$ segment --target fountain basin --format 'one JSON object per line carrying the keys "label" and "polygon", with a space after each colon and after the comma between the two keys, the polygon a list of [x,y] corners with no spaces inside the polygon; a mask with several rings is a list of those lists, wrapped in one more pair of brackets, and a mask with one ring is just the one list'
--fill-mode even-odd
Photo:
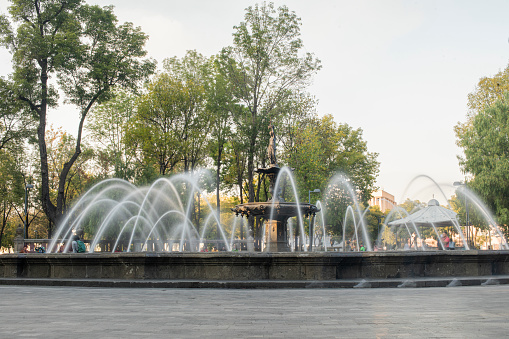
{"label": "fountain basin", "polygon": [[286,281],[338,281],[352,279],[385,279],[408,278],[461,277],[494,277],[509,274],[509,251],[471,251],[460,251],[373,252],[279,253],[222,252],[214,253],[103,253],[69,254],[9,254],[0,256],[0,278],[59,279],[117,279],[122,280],[137,279],[146,280],[163,279],[167,280],[232,281],[250,281],[263,280]]}

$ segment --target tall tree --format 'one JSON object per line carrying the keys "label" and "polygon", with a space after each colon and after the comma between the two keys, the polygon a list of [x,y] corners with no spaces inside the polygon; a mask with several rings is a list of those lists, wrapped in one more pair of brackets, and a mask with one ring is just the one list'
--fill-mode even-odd
{"label": "tall tree", "polygon": [[214,71],[211,80],[208,84],[206,89],[207,101],[206,108],[210,121],[211,136],[209,145],[210,155],[213,159],[216,167],[215,183],[216,181],[216,199],[217,213],[219,218],[221,209],[220,188],[224,151],[233,135],[232,127],[234,119],[234,115],[239,108],[236,104],[229,88],[229,84],[222,75],[221,73],[216,71],[217,63],[215,63]]}
{"label": "tall tree", "polygon": [[147,87],[147,92],[141,96],[137,107],[137,111],[127,137],[139,145],[146,160],[157,165],[159,170],[159,175],[165,175],[182,165],[186,158],[185,164],[182,168],[189,170],[189,166],[192,162],[193,141],[197,134],[204,131],[200,129],[195,129],[191,126],[195,123],[187,113],[191,110],[193,105],[190,93],[198,89],[189,87],[194,85],[183,83],[165,72],[157,76]]}
{"label": "tall tree", "polygon": [[[1,20],[0,31],[3,43],[9,47],[13,55],[14,74],[13,79],[17,86],[17,97],[27,105],[38,120],[38,128],[37,132],[41,166],[41,200],[44,211],[50,223],[50,231],[64,211],[64,199],[66,178],[81,152],[82,132],[86,116],[94,105],[108,99],[112,88],[117,86],[133,88],[155,70],[155,64],[152,60],[141,59],[147,54],[143,48],[148,37],[138,28],[134,28],[130,22],[118,26],[112,7],[87,6],[80,0],[13,0],[9,10],[12,22],[16,25],[16,30],[11,29],[8,18],[2,15]],[[80,118],[74,152],[60,171],[58,191],[55,203],[51,200],[49,182],[48,156],[45,138],[48,109],[56,107],[58,100],[58,89],[66,94],[66,101],[78,106]],[[50,77],[56,77],[57,83],[50,81]]]}
{"label": "tall tree", "polygon": [[164,68],[168,74],[181,83],[185,91],[186,101],[185,105],[180,107],[181,111],[182,125],[180,139],[181,137],[181,145],[183,166],[185,172],[194,171],[202,162],[206,155],[206,146],[208,142],[208,135],[210,120],[209,116],[206,111],[206,90],[212,80],[212,61],[195,51],[190,49],[183,58],[179,59],[175,57],[164,60]]}
{"label": "tall tree", "polygon": [[[379,168],[379,164],[376,153],[368,151],[367,144],[362,138],[362,130],[352,128],[346,124],[337,124],[330,114],[320,118],[307,119],[296,126],[293,135],[292,145],[286,149],[283,155],[289,166],[295,169],[294,173],[298,184],[300,197],[308,196],[308,191],[318,188],[328,195],[326,208],[329,214],[327,219],[332,220],[331,229],[336,234],[341,234],[342,224],[347,205],[353,205],[352,194],[346,185],[351,185],[354,195],[360,195],[360,203],[366,205],[372,193],[375,189],[375,183]],[[338,173],[344,174],[347,182],[331,185],[326,185]]]}
{"label": "tall tree", "polygon": [[226,78],[232,83],[233,95],[247,110],[249,114],[246,124],[245,132],[248,140],[248,151],[247,170],[249,191],[248,199],[251,203],[255,198],[253,175],[255,164],[255,157],[259,143],[260,131],[265,132],[268,124],[271,119],[277,120],[275,108],[288,99],[293,93],[303,91],[313,75],[320,67],[320,63],[310,52],[301,56],[303,45],[300,35],[300,19],[284,5],[276,10],[273,3],[264,4],[246,8],[245,20],[235,27],[233,46],[225,48],[220,53],[220,61],[221,69]]}
{"label": "tall tree", "polygon": [[471,176],[468,186],[479,194],[487,204],[496,214],[499,223],[509,225],[509,155],[507,151],[509,147],[509,93],[504,98],[495,102],[492,106],[486,108],[472,117],[470,129],[456,130],[457,144],[464,150],[464,157],[459,157],[460,165],[463,172]]}
{"label": "tall tree", "polygon": [[114,97],[108,101],[96,107],[86,127],[92,139],[98,143],[96,149],[98,161],[101,169],[101,177],[114,177],[129,180],[134,177],[134,170],[133,165],[134,153],[131,149],[129,143],[126,138],[129,123],[134,116],[135,98],[127,92],[123,91],[115,91]]}
{"label": "tall tree", "polygon": [[379,169],[378,154],[368,151],[366,142],[362,138],[362,130],[353,128],[346,124],[337,124],[331,115],[325,115],[324,117],[311,119],[304,121],[295,128],[293,146],[286,151],[285,157],[289,165],[295,169],[295,174],[301,185],[301,194],[310,190],[317,188],[323,189],[325,184],[338,172],[345,174],[350,180],[356,192],[360,193],[361,201],[366,204],[375,188],[375,184]]}
{"label": "tall tree", "polygon": [[494,104],[498,100],[503,99],[506,92],[509,91],[509,64],[505,69],[497,73],[491,77],[483,77],[480,79],[473,92],[468,94],[468,98],[469,116],[473,116],[488,107]]}
{"label": "tall tree", "polygon": [[157,75],[146,87],[145,93],[139,98],[133,122],[128,134],[129,138],[138,144],[146,159],[150,162],[157,165],[161,176],[178,169],[186,172],[195,170],[202,162],[206,156],[209,128],[209,118],[206,113],[206,85],[208,78],[210,62],[200,54],[194,51],[190,51],[182,59],[174,58],[164,60],[165,72]]}

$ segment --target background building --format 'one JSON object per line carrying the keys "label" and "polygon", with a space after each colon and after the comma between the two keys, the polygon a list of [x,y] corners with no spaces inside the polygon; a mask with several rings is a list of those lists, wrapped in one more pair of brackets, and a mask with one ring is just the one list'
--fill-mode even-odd
{"label": "background building", "polygon": [[395,197],[387,192],[383,190],[380,190],[373,193],[369,203],[370,206],[378,206],[382,212],[386,213],[385,212],[392,209],[393,207],[397,205],[395,201]]}

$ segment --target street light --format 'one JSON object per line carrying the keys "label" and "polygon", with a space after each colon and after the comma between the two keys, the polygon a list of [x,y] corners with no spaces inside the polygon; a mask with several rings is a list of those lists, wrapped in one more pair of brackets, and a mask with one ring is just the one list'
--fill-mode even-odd
{"label": "street light", "polygon": [[[467,244],[468,246],[469,238],[469,217],[468,202],[466,192],[465,193],[465,200],[466,218],[466,230],[467,240]],[[453,186],[462,186],[466,189],[467,184],[457,181],[453,183]]]}
{"label": "street light", "polygon": [[[309,232],[310,244],[309,249],[311,252],[313,245],[313,240],[314,242],[313,235],[314,230],[311,220],[311,213],[309,216]],[[315,189],[312,191],[308,191],[308,203],[311,204],[311,199],[310,197],[311,193],[319,193],[322,191],[319,189]]]}
{"label": "street light", "polygon": [[28,237],[28,197],[29,189],[32,189],[34,186],[31,184],[26,184],[25,189],[25,218],[24,222],[25,234],[25,239],[29,238]]}

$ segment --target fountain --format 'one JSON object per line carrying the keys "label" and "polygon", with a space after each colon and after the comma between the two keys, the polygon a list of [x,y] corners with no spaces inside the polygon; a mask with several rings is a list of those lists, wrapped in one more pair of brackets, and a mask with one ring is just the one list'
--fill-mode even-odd
{"label": "fountain", "polygon": [[[320,211],[316,206],[309,203],[300,203],[288,168],[282,168],[292,181],[292,185],[297,202],[286,202],[281,193],[281,168],[278,167],[276,157],[276,145],[274,129],[273,125],[270,125],[270,140],[268,148],[269,167],[256,170],[256,172],[267,176],[270,182],[269,191],[271,198],[266,202],[252,202],[238,205],[231,209],[235,214],[247,217],[260,217],[264,219],[265,238],[267,245],[264,249],[269,252],[287,252],[292,250],[289,245],[290,241],[287,225],[288,218],[299,216],[300,235],[302,240],[301,243],[305,244],[304,237],[304,230],[302,216],[311,217],[310,225],[314,225],[314,220],[316,213]],[[295,241],[295,249],[299,249],[298,241]],[[304,251],[308,250],[304,244]],[[312,247],[312,239],[309,246]]]}
{"label": "fountain", "polygon": [[[0,256],[0,278],[29,278],[40,283],[41,279],[78,279],[107,280],[168,281],[168,287],[178,281],[178,287],[223,287],[219,281],[227,281],[236,286],[241,281],[262,281],[270,283],[276,281],[279,287],[347,287],[418,286],[466,285],[466,280],[454,280],[463,277],[486,277],[497,280],[504,275],[509,275],[509,254],[505,238],[499,251],[481,251],[466,247],[464,251],[431,251],[423,249],[406,251],[373,251],[365,217],[368,210],[357,202],[357,194],[346,175],[335,175],[330,182],[323,200],[315,204],[299,202],[291,169],[277,166],[274,126],[270,125],[269,166],[256,171],[268,177],[270,198],[265,202],[251,202],[234,206],[229,216],[220,216],[200,188],[200,177],[183,174],[158,179],[151,186],[139,188],[123,180],[109,179],[97,184],[82,196],[59,226],[47,247],[48,253],[19,253]],[[326,231],[327,219],[334,219],[330,208],[333,204],[332,199],[339,199],[348,206],[342,222],[342,252],[327,247]],[[245,230],[246,237],[236,238],[236,230],[243,217],[251,218],[258,217],[264,220],[264,245],[262,252],[255,252],[250,228]],[[87,233],[88,252],[72,254],[66,246],[74,233]],[[465,195],[469,200],[469,206],[476,206],[485,217],[492,230],[501,234],[491,216],[476,197],[465,189]],[[286,202],[282,190],[289,179],[295,201]],[[403,223],[401,227],[411,236],[412,230],[420,237],[418,225]],[[353,251],[343,252],[348,237],[358,245]],[[315,231],[320,238],[320,251],[313,247]],[[309,238],[305,237],[304,217],[309,217]],[[209,246],[220,250],[204,253]],[[361,242],[367,251],[361,252],[359,246]],[[314,229],[315,217],[319,226]]]}

